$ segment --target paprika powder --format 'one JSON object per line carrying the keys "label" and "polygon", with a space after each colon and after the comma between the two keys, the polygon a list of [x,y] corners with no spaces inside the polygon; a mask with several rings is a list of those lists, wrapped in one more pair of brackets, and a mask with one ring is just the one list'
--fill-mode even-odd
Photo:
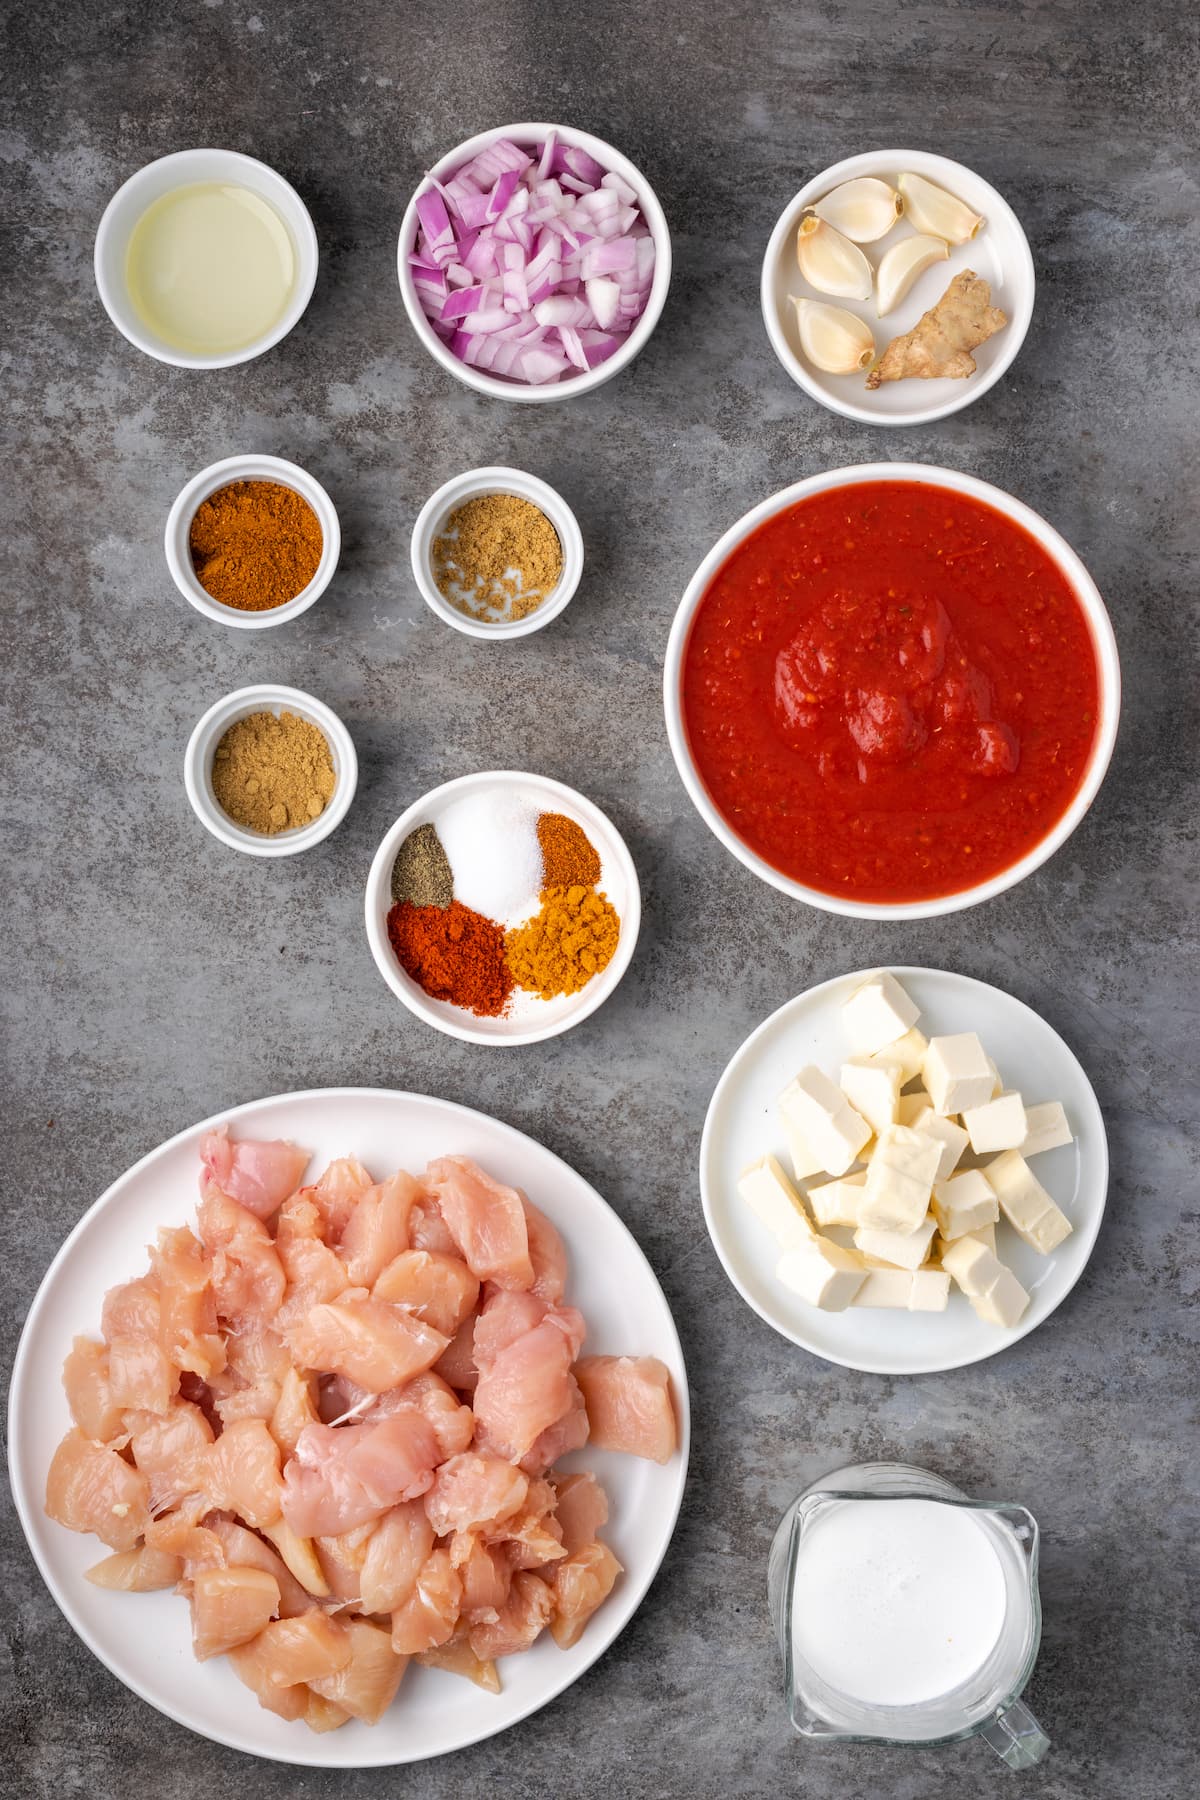
{"label": "paprika powder", "polygon": [[505,1012],[514,984],[505,956],[505,933],[500,926],[454,899],[447,907],[400,902],[391,907],[386,924],[393,951],[407,974],[431,997],[451,1003],[484,1017],[496,1017]]}

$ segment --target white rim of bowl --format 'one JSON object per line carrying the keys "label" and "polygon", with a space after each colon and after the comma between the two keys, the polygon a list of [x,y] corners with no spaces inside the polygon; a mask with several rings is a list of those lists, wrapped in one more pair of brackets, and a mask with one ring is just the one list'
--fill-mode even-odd
{"label": "white rim of bowl", "polygon": [[[934,465],[898,462],[864,464],[824,472],[792,484],[754,507],[724,533],[702,561],[687,586],[672,623],[664,665],[664,703],[668,736],[675,764],[692,803],[715,836],[745,867],[775,888],[818,909],[846,917],[879,920],[907,920],[939,917],[982,903],[1018,884],[1043,864],[1063,845],[1089,810],[1107,771],[1117,736],[1121,702],[1121,675],[1115,635],[1103,599],[1081,559],[1054,527],[1024,503],[980,479]],[[1075,593],[1088,625],[1098,670],[1099,713],[1093,745],[1082,782],[1062,817],[1036,845],[1009,868],[971,888],[931,900],[897,904],[848,901],[795,880],[777,870],[734,833],[706,791],[693,763],[684,726],[680,689],[684,655],[696,610],[716,571],[751,532],[769,518],[816,493],[873,481],[942,486],[979,500],[1025,528],[1053,560]]]}
{"label": "white rim of bowl", "polygon": [[[463,142],[434,163],[415,189],[403,215],[397,247],[397,267],[400,290],[409,321],[425,349],[444,369],[478,393],[513,402],[535,404],[570,398],[595,389],[621,371],[641,352],[657,324],[669,290],[672,263],[670,229],[657,194],[640,169],[615,147],[589,133],[573,127],[523,121],[481,132]],[[544,140],[552,130],[558,139],[585,150],[610,173],[620,176],[637,194],[639,208],[655,242],[655,269],[646,305],[620,349],[594,369],[535,387],[476,370],[453,355],[429,324],[416,293],[407,259],[416,241],[416,201],[429,187],[431,179],[444,180],[491,143],[506,137],[522,147]]]}
{"label": "white rim of bowl", "polygon": [[[571,787],[546,776],[515,770],[478,771],[441,784],[422,795],[401,814],[381,840],[368,873],[364,904],[366,933],[375,964],[393,994],[420,1020],[449,1036],[490,1047],[509,1048],[545,1041],[570,1030],[592,1015],[618,987],[632,960],[640,929],[641,909],[640,885],[635,864],[621,832],[596,804]],[[626,882],[627,900],[621,916],[618,947],[609,965],[589,983],[578,1009],[565,1017],[500,1036],[483,1031],[464,1008],[444,1014],[422,990],[399,966],[379,916],[381,896],[390,894],[391,869],[401,844],[435,803],[448,802],[461,792],[495,783],[524,784],[554,797],[566,812],[574,814],[610,845]]]}
{"label": "white rim of bowl", "polygon": [[[184,759],[184,784],[191,806],[205,828],[224,845],[254,857],[271,858],[287,857],[309,849],[329,837],[345,817],[356,791],[358,767],[355,745],[342,721],[326,704],[304,691],[276,684],[261,684],[236,690],[214,704],[200,718],[190,736]],[[220,807],[211,786],[211,754],[226,729],[235,721],[256,711],[291,711],[317,725],[329,743],[335,766],[335,790],[323,813],[309,825],[268,837],[240,828]]]}
{"label": "white rim of bowl", "polygon": [[[414,579],[427,605],[444,622],[474,639],[505,641],[528,636],[542,629],[565,610],[579,585],[584,565],[584,542],[575,514],[560,494],[542,479],[515,468],[492,466],[466,471],[443,484],[426,501],[415,521],[410,547]],[[492,623],[476,621],[443,598],[431,575],[431,544],[451,512],[471,499],[489,494],[509,495],[528,500],[546,514],[554,526],[562,548],[563,566],[559,581],[541,605],[521,620]]]}
{"label": "white rim of bowl", "polygon": [[[167,564],[178,591],[199,612],[221,624],[244,630],[264,629],[294,619],[313,605],[329,586],[340,558],[341,539],[339,518],[329,494],[313,476],[296,464],[271,455],[238,454],[218,461],[194,476],[179,493],[168,514],[164,542]],[[311,582],[291,600],[275,608],[249,612],[213,599],[198,580],[191,559],[189,542],[191,522],[200,505],[214,493],[240,480],[277,482],[294,490],[311,506],[321,526],[323,538],[321,557]]]}
{"label": "white rim of bowl", "polygon": [[[224,150],[209,146],[178,151],[152,161],[134,172],[112,195],[97,226],[93,263],[96,286],[107,315],[120,334],[137,349],[160,362],[177,367],[202,370],[233,367],[266,353],[292,331],[306,310],[315,287],[319,264],[319,245],[311,216],[297,189],[268,164],[241,152]],[[297,280],[291,300],[276,324],[258,340],[234,352],[207,355],[174,349],[119,313],[103,263],[103,250],[119,206],[135,186],[144,185],[149,171],[163,171],[176,164],[183,179],[186,166],[203,158],[218,158],[257,178],[245,184],[262,197],[272,199],[271,189],[283,203],[275,205],[292,235],[297,259]]]}
{"label": "white rim of bowl", "polygon": [[[784,208],[772,232],[764,257],[760,280],[760,305],[769,341],[784,371],[818,403],[842,416],[873,425],[895,427],[936,422],[972,404],[1000,380],[1021,350],[1031,321],[1036,293],[1035,267],[1026,234],[1011,206],[987,180],[965,165],[932,152],[902,149],[863,152],[835,163],[805,184]],[[1004,347],[996,362],[981,375],[961,382],[962,392],[937,405],[887,415],[859,402],[831,395],[816,382],[788,343],[774,300],[774,270],[787,238],[796,225],[798,213],[832,187],[854,177],[877,172],[883,166],[901,166],[946,186],[961,174],[986,193],[989,218],[1004,216],[1013,231],[1021,271],[1014,278],[1014,288],[1023,300],[1019,311],[1010,318]]]}

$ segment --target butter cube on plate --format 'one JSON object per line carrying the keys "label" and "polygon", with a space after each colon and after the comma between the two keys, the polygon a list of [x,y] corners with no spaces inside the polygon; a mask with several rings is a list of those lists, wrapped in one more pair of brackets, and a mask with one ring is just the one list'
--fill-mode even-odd
{"label": "butter cube on plate", "polygon": [[843,1175],[849,1170],[872,1134],[870,1125],[851,1105],[839,1088],[816,1065],[809,1065],[800,1072],[779,1097],[779,1106],[786,1121],[800,1133],[804,1141],[820,1159],[823,1170],[833,1176]]}
{"label": "butter cube on plate", "polygon": [[1069,1220],[1034,1176],[1020,1152],[1009,1149],[984,1166],[983,1173],[994,1191],[1004,1216],[1023,1240],[1040,1254],[1047,1254],[1065,1239],[1073,1229]]}
{"label": "butter cube on plate", "polygon": [[965,1236],[943,1248],[942,1266],[967,1296],[978,1316],[985,1321],[1011,1328],[1019,1321],[1029,1303],[1030,1296],[1007,1267],[1000,1262],[986,1244],[976,1238]]}
{"label": "butter cube on plate", "polygon": [[1058,1100],[1033,1105],[1026,1108],[1027,1134],[1025,1140],[1017,1147],[1024,1158],[1071,1144],[1074,1140],[1063,1106]]}
{"label": "butter cube on plate", "polygon": [[925,1219],[941,1152],[937,1141],[925,1134],[900,1125],[887,1126],[879,1136],[877,1147],[869,1165],[859,1219],[862,1227],[903,1234],[915,1232]]}
{"label": "butter cube on plate", "polygon": [[881,1050],[908,1032],[920,1016],[920,1010],[893,976],[888,971],[878,971],[857,989],[843,1007],[843,1019],[848,1037],[857,1053],[869,1055]]}
{"label": "butter cube on plate", "polygon": [[1007,1092],[977,1107],[965,1108],[962,1113],[962,1120],[970,1141],[972,1151],[978,1155],[1020,1148],[1027,1134],[1027,1115],[1021,1096],[1018,1092]]}
{"label": "butter cube on plate", "polygon": [[808,1303],[825,1311],[842,1311],[852,1302],[867,1274],[861,1258],[854,1252],[816,1234],[786,1252],[776,1264],[776,1274],[780,1281]]}
{"label": "butter cube on plate", "polygon": [[824,1173],[823,1165],[802,1134],[786,1117],[781,1115],[781,1121],[788,1148],[794,1179],[798,1181],[806,1181],[813,1176]]}
{"label": "butter cube on plate", "polygon": [[999,1277],[985,1295],[977,1297],[971,1302],[977,1315],[986,1322],[996,1324],[1010,1329],[1018,1323],[1029,1303],[1030,1296],[1011,1271],[1002,1265]]}
{"label": "butter cube on plate", "polygon": [[900,1233],[860,1226],[855,1231],[854,1242],[856,1247],[864,1256],[877,1259],[888,1265],[913,1272],[925,1262],[936,1227],[936,1219],[929,1217],[912,1233]]}
{"label": "butter cube on plate", "polygon": [[950,1277],[939,1270],[921,1269],[911,1272],[904,1269],[872,1269],[868,1270],[866,1278],[851,1304],[857,1307],[884,1308],[913,1311],[941,1311],[947,1308],[950,1284]]}
{"label": "butter cube on plate", "polygon": [[942,1183],[935,1183],[931,1205],[933,1214],[943,1239],[951,1241],[995,1223],[1000,1216],[997,1197],[989,1182],[979,1170],[968,1170]]}
{"label": "butter cube on plate", "polygon": [[904,1080],[903,1064],[882,1053],[875,1057],[856,1057],[842,1064],[840,1079],[841,1089],[857,1112],[866,1119],[876,1133],[896,1122],[900,1090]]}
{"label": "butter cube on plate", "polygon": [[875,1054],[879,1060],[899,1061],[904,1072],[902,1086],[919,1076],[923,1059],[929,1042],[920,1031],[914,1027]]}
{"label": "butter cube on plate", "polygon": [[983,1244],[994,1256],[996,1252],[996,1225],[992,1223],[976,1227],[973,1231],[953,1240],[943,1237],[940,1233],[936,1235],[930,1247],[930,1257],[932,1261],[945,1268],[945,1252],[953,1242],[962,1242],[964,1237]]}
{"label": "butter cube on plate", "polygon": [[739,1195],[785,1250],[815,1235],[802,1201],[775,1157],[767,1155],[743,1171],[738,1183]]}
{"label": "butter cube on plate", "polygon": [[916,1129],[923,1117],[932,1114],[932,1106],[928,1096],[922,1089],[909,1094],[902,1093],[898,1102],[896,1123]]}
{"label": "butter cube on plate", "polygon": [[976,1033],[963,1033],[932,1038],[922,1064],[922,1078],[934,1110],[943,1115],[960,1113],[965,1109],[986,1104],[993,1096],[996,1080],[993,1067]]}
{"label": "butter cube on plate", "polygon": [[814,1185],[807,1190],[808,1205],[818,1227],[841,1226],[855,1227],[858,1223],[858,1212],[866,1182],[866,1171]]}
{"label": "butter cube on plate", "polygon": [[927,1104],[926,1111],[920,1115],[913,1128],[935,1139],[939,1144],[941,1152],[935,1178],[935,1184],[947,1181],[953,1173],[968,1145],[968,1133],[951,1119],[932,1110]]}

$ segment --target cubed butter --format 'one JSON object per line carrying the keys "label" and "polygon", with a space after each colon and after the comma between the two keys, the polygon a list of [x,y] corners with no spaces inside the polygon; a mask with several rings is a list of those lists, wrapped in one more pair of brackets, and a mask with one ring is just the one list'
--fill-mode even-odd
{"label": "cubed butter", "polygon": [[1017,1146],[1024,1158],[1071,1144],[1074,1138],[1062,1105],[1058,1100],[1033,1105],[1026,1108],[1027,1134],[1022,1144]]}
{"label": "cubed butter", "polygon": [[997,1197],[990,1184],[979,1170],[970,1170],[959,1174],[942,1183],[935,1183],[931,1205],[933,1214],[943,1239],[951,1241],[995,1223],[1000,1215]]}
{"label": "cubed butter", "polygon": [[876,1054],[880,1058],[900,1062],[904,1072],[902,1085],[906,1085],[920,1074],[923,1059],[929,1042],[920,1031],[913,1027]]}
{"label": "cubed butter", "polygon": [[1004,1267],[984,1242],[974,1236],[965,1236],[944,1246],[941,1256],[943,1270],[950,1274],[967,1297],[972,1299],[984,1296],[998,1279]]}
{"label": "cubed butter", "polygon": [[891,1125],[881,1133],[869,1166],[859,1218],[863,1227],[902,1234],[915,1232],[924,1221],[940,1156],[940,1148],[936,1140],[923,1133],[898,1125]]}
{"label": "cubed butter", "polygon": [[925,1262],[936,1227],[936,1221],[928,1216],[914,1232],[904,1234],[859,1226],[855,1231],[855,1247],[866,1256],[877,1259],[888,1265],[911,1271],[917,1269]]}
{"label": "cubed butter", "polygon": [[828,1311],[842,1311],[851,1303],[866,1277],[865,1266],[855,1252],[845,1249],[825,1238],[816,1235],[787,1251],[777,1262],[776,1273],[781,1282],[809,1304]]}
{"label": "cubed butter", "polygon": [[885,970],[874,974],[856,990],[843,1007],[843,1017],[848,1037],[856,1052],[869,1055],[881,1050],[905,1034],[920,1017],[919,1009],[892,975]]}
{"label": "cubed butter", "polygon": [[812,1150],[803,1135],[785,1116],[780,1116],[787,1144],[794,1180],[806,1181],[815,1175],[824,1173],[822,1163]]}
{"label": "cubed butter", "polygon": [[[988,1224],[976,1228],[973,1232],[964,1235],[968,1238],[981,1243],[995,1255],[996,1251],[996,1224]],[[930,1259],[945,1268],[945,1252],[953,1242],[960,1242],[964,1239],[948,1240],[939,1233],[935,1237],[930,1248]]]}
{"label": "cubed butter", "polygon": [[989,1055],[987,1061],[993,1077],[992,1098],[999,1097],[1003,1091],[1003,1082],[997,1064]]}
{"label": "cubed butter", "polygon": [[1073,1228],[1069,1220],[1037,1180],[1019,1151],[1009,1150],[996,1157],[984,1167],[983,1173],[996,1194],[1001,1211],[1023,1241],[1042,1254],[1048,1254],[1070,1234]]}
{"label": "cubed butter", "polygon": [[840,1082],[841,1089],[857,1112],[868,1121],[876,1133],[896,1122],[899,1097],[904,1078],[903,1065],[881,1053],[875,1057],[856,1057],[842,1064]]}
{"label": "cubed butter", "polygon": [[856,1306],[915,1311],[943,1311],[948,1305],[950,1277],[938,1270],[922,1269],[912,1272],[902,1269],[872,1269],[868,1272],[852,1303]]}
{"label": "cubed butter", "polygon": [[1018,1092],[1008,1092],[980,1106],[963,1109],[962,1118],[973,1152],[978,1155],[1020,1148],[1027,1134],[1027,1115],[1021,1096]]}
{"label": "cubed butter", "polygon": [[817,1226],[823,1229],[830,1226],[856,1226],[866,1178],[866,1171],[811,1186],[807,1192],[807,1202]]}
{"label": "cubed butter", "polygon": [[796,1076],[779,1098],[779,1106],[787,1122],[798,1130],[805,1142],[820,1159],[822,1169],[833,1177],[847,1173],[872,1134],[870,1125],[851,1105],[839,1088],[816,1065],[809,1065]]}
{"label": "cubed butter", "polygon": [[1008,1267],[1001,1266],[999,1277],[984,1295],[973,1298],[971,1303],[978,1317],[985,1321],[1011,1329],[1019,1322],[1029,1304],[1030,1296]]}
{"label": "cubed butter", "polygon": [[922,1078],[935,1112],[945,1115],[960,1113],[966,1108],[984,1105],[992,1098],[995,1082],[992,1066],[976,1033],[962,1033],[932,1038],[922,1063]]}
{"label": "cubed butter", "polygon": [[935,1179],[935,1183],[947,1181],[953,1173],[968,1145],[968,1133],[951,1119],[932,1110],[926,1101],[927,1110],[918,1118],[915,1129],[935,1139],[941,1148]]}
{"label": "cubed butter", "polygon": [[801,1198],[792,1185],[778,1161],[768,1154],[742,1172],[738,1185],[738,1194],[786,1251],[815,1235]]}
{"label": "cubed butter", "polygon": [[910,1128],[916,1128],[924,1116],[932,1114],[932,1106],[928,1096],[922,1089],[909,1094],[901,1094],[898,1104],[896,1122]]}

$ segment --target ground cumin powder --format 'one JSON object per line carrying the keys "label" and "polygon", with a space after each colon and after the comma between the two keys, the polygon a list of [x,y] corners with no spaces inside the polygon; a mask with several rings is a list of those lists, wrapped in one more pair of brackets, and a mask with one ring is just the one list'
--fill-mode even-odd
{"label": "ground cumin powder", "polygon": [[483,623],[516,622],[534,612],[557,586],[563,570],[562,546],[554,525],[541,509],[519,496],[497,493],[477,496],[453,511],[432,547],[432,573],[439,592],[454,608]]}
{"label": "ground cumin powder", "polygon": [[216,799],[235,824],[267,836],[308,825],[320,816],[335,790],[335,775],[329,743],[316,725],[286,710],[277,715],[264,710],[236,720],[224,733],[215,750],[211,781]]}

